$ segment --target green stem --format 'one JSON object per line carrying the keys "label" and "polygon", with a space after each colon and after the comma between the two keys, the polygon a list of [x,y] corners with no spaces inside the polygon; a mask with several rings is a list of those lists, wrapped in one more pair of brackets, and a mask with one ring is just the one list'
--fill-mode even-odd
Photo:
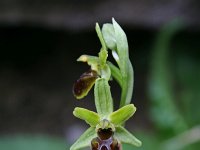
{"label": "green stem", "polygon": [[122,77],[122,92],[121,96],[120,107],[122,107],[128,104],[130,104],[132,96],[133,90],[134,78],[134,74],[132,65],[129,59],[128,61],[128,68],[127,75],[126,77]]}
{"label": "green stem", "polygon": [[120,70],[114,65],[110,62],[108,60],[107,63],[109,66],[110,67],[113,78],[115,79],[122,89],[122,78]]}

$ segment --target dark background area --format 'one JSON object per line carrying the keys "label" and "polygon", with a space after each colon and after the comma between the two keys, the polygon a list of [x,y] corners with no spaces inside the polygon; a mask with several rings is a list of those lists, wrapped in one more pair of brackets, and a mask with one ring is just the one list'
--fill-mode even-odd
{"label": "dark background area", "polygon": [[[185,60],[181,66],[185,66],[185,71],[196,70],[200,70],[200,47],[199,43],[200,39],[200,2],[193,0],[171,0],[167,1],[163,0],[159,1],[153,0],[132,0],[116,1],[112,0],[104,1],[97,0],[93,1],[89,0],[57,0],[41,1],[37,0],[33,1],[29,0],[2,0],[0,3],[0,107],[0,136],[11,136],[21,134],[42,134],[51,136],[60,137],[70,144],[87,126],[85,123],[79,120],[72,115],[73,107],[80,106],[95,110],[93,98],[93,92],[88,96],[82,100],[77,100],[73,97],[72,90],[73,83],[77,80],[79,76],[89,68],[85,63],[77,63],[76,59],[83,54],[97,55],[101,45],[98,39],[94,28],[96,22],[103,23],[111,22],[113,16],[126,32],[129,43],[130,57],[134,67],[135,79],[133,98],[132,102],[138,107],[137,111],[133,118],[127,124],[128,128],[134,131],[141,131],[148,133],[154,131],[158,131],[149,114],[152,105],[148,93],[148,80],[150,75],[152,55],[159,34],[162,28],[167,25],[176,20],[181,24],[180,28],[173,37],[170,43],[170,61],[175,62],[177,58]],[[113,93],[113,97],[117,100],[120,91],[115,81],[111,86]],[[175,74],[174,80],[175,86],[175,91],[180,91],[182,88],[178,81]],[[187,68],[187,59],[184,58],[189,58],[194,63]],[[199,75],[195,73],[190,77],[199,81]],[[177,69],[172,65],[172,69]],[[197,91],[200,90],[198,85]]]}

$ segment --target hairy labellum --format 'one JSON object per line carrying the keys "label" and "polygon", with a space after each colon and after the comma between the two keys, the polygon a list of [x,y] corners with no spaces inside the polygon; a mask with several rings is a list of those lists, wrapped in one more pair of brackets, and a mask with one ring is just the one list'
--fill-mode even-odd
{"label": "hairy labellum", "polygon": [[111,128],[107,128],[109,129],[98,129],[97,133],[98,135],[98,137],[94,138],[91,142],[91,149],[94,150],[121,150],[121,145],[115,138],[114,140],[113,133],[113,132]]}

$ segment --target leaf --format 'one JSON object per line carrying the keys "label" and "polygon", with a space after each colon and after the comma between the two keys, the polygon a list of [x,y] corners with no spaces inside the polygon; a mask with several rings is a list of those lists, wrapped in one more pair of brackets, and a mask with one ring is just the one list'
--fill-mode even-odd
{"label": "leaf", "polygon": [[119,109],[111,114],[110,114],[109,118],[110,122],[114,124],[115,126],[120,125],[124,123],[126,121],[131,117],[132,117],[136,110],[136,107],[132,104],[128,104],[130,105],[127,105]]}
{"label": "leaf", "polygon": [[74,96],[78,99],[80,99],[86,96],[91,89],[95,82],[95,81],[98,77],[97,72],[92,70],[90,70],[86,72],[81,75],[79,79],[75,82],[73,88],[73,92]]}
{"label": "leaf", "polygon": [[139,140],[128,131],[124,128],[121,126],[116,128],[116,133],[115,131],[114,137],[123,143],[125,143],[133,145],[139,147],[142,145],[142,142]]}
{"label": "leaf", "polygon": [[113,102],[111,94],[110,87],[108,83],[108,79],[107,81],[105,78],[100,78],[96,80],[95,84],[94,93],[95,99],[95,103],[97,111],[97,112],[100,116],[102,118],[106,117],[111,113],[113,112]]}
{"label": "leaf", "polygon": [[[173,133],[179,133],[187,129],[189,124],[187,123],[185,119],[187,115],[182,113],[179,108],[181,104],[181,108],[182,106],[181,102],[179,105],[176,101],[177,99],[177,93],[175,88],[174,75],[177,74],[173,72],[174,65],[171,60],[171,41],[174,36],[181,28],[180,24],[177,21],[169,23],[171,24],[164,26],[157,36],[156,43],[152,52],[152,56],[150,64],[149,85],[148,89],[150,101],[150,113],[152,120],[158,128],[164,130],[168,132],[170,130],[175,132]],[[183,67],[189,72],[191,72],[185,68],[187,65]],[[186,78],[185,73],[183,78]],[[183,90],[181,93],[185,93]],[[195,111],[194,107],[193,108]]]}
{"label": "leaf", "polygon": [[94,112],[87,109],[76,107],[73,112],[74,116],[76,116],[76,117],[81,119],[85,121],[91,126],[93,127],[97,127],[95,126],[100,122],[100,118],[98,114]]}
{"label": "leaf", "polygon": [[3,150],[62,150],[66,149],[66,146],[68,149],[68,144],[64,138],[57,137],[52,135],[53,136],[43,134],[29,133],[17,133],[13,134],[8,134],[2,135],[1,133],[0,140],[0,149]]}
{"label": "leaf", "polygon": [[87,129],[79,138],[70,148],[70,150],[78,150],[82,148],[89,147],[91,142],[93,138],[97,137],[97,135],[95,131],[95,128],[93,127],[91,127]]}

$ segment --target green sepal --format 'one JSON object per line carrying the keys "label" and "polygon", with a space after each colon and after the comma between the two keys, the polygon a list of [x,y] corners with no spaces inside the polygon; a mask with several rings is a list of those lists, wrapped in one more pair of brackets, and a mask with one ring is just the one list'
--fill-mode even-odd
{"label": "green sepal", "polygon": [[97,137],[97,135],[95,131],[95,128],[93,127],[91,127],[87,129],[79,138],[70,148],[70,150],[77,150],[87,147],[89,147],[91,142],[93,138]]}
{"label": "green sepal", "polygon": [[109,23],[107,23],[103,25],[102,29],[102,33],[106,44],[108,48],[112,50],[116,50],[117,45],[116,44],[115,33],[113,25]]}
{"label": "green sepal", "polygon": [[110,114],[109,118],[110,122],[116,126],[120,125],[124,123],[126,121],[131,117],[132,117],[136,110],[136,107],[132,104],[128,104],[130,105],[127,105],[121,108]]}
{"label": "green sepal", "polygon": [[78,118],[79,118],[83,120],[87,122],[85,123],[87,123],[92,127],[96,127],[96,125],[100,122],[100,118],[98,114],[94,112],[87,109],[82,108],[78,107],[76,107],[73,112],[73,115],[77,117]]}
{"label": "green sepal", "polygon": [[119,141],[123,143],[129,144],[139,147],[142,145],[142,142],[139,140],[133,135],[123,127],[121,126],[116,128],[116,132],[114,133],[114,137]]}
{"label": "green sepal", "polygon": [[81,55],[77,60],[77,61],[86,62],[87,62],[88,65],[91,66],[91,69],[97,71],[98,73],[99,69],[99,58],[95,56],[85,55]]}
{"label": "green sepal", "polygon": [[113,102],[111,94],[110,87],[108,83],[108,82],[109,81],[104,78],[100,78],[96,80],[94,89],[95,103],[97,111],[97,112],[100,116],[102,118],[106,118],[109,114],[113,112]]}

